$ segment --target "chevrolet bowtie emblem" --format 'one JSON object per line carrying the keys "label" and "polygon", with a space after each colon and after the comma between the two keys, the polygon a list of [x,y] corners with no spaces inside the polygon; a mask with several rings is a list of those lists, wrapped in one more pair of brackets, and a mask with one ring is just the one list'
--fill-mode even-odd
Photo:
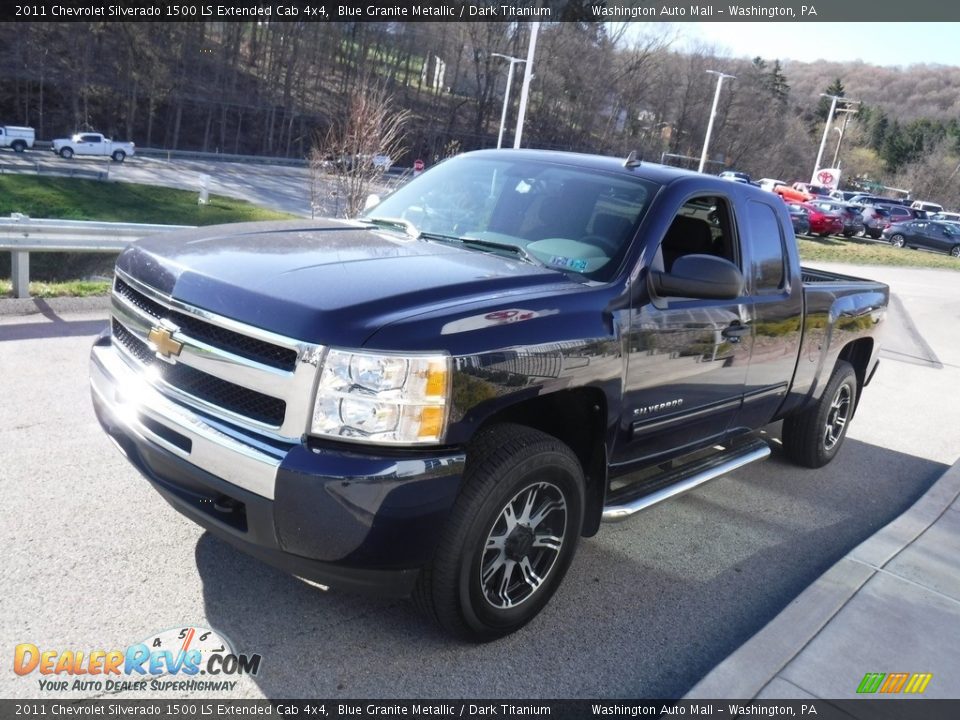
{"label": "chevrolet bowtie emblem", "polygon": [[148,340],[151,346],[159,357],[168,360],[179,355],[184,345],[172,338],[173,331],[167,328],[161,327],[152,327],[148,335]]}

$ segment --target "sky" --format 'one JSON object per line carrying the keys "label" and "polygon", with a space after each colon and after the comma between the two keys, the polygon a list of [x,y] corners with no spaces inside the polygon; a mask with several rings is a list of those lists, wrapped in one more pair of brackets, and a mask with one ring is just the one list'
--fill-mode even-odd
{"label": "sky", "polygon": [[894,66],[922,63],[960,66],[960,23],[855,23],[739,22],[703,23],[687,22],[674,25],[680,40],[677,46],[699,40],[727,49],[733,57],[762,57],[767,60],[788,59],[810,62],[820,59],[839,61],[861,60],[870,64]]}

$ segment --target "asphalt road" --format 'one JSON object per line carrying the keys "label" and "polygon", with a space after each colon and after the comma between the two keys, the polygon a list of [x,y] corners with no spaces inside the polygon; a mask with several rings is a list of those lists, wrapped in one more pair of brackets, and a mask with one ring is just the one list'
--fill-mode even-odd
{"label": "asphalt road", "polygon": [[[779,455],[654,508],[625,524],[605,526],[597,537],[583,542],[559,594],[534,622],[509,638],[482,646],[464,645],[442,636],[405,601],[378,601],[317,589],[238,553],[177,514],[132,470],[100,430],[89,403],[86,356],[92,336],[105,324],[102,311],[0,317],[0,489],[3,499],[0,539],[6,555],[0,566],[0,697],[76,697],[94,693],[43,693],[35,677],[15,677],[9,665],[14,645],[29,641],[45,649],[120,649],[164,629],[197,625],[220,629],[241,652],[263,654],[261,674],[242,680],[230,697],[394,697],[439,698],[678,697],[760,628],[845,553],[908,507],[957,456],[960,406],[953,398],[960,379],[960,285],[954,272],[843,267],[843,271],[890,281],[900,301],[891,307],[883,362],[864,398],[841,455],[819,472],[792,467]],[[768,429],[775,444],[778,427]]]}
{"label": "asphalt road", "polygon": [[[210,193],[228,196],[247,201],[257,205],[306,217],[311,217],[310,174],[308,168],[250,163],[191,160],[167,160],[151,157],[135,156],[119,163],[100,158],[75,158],[65,160],[48,151],[35,151],[18,154],[4,152],[0,159],[6,167],[35,168],[38,163],[42,172],[66,172],[77,169],[107,172],[110,180],[114,181],[163,186],[199,192],[204,181]],[[339,215],[333,184],[322,180],[316,195],[318,217]]]}

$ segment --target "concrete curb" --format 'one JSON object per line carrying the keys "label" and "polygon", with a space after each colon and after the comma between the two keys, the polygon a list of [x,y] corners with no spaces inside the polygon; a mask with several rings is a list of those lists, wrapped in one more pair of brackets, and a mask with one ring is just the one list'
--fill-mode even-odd
{"label": "concrete curb", "polygon": [[110,307],[111,301],[109,294],[100,296],[78,297],[34,298],[0,298],[0,316],[22,316],[36,314],[59,314],[75,312],[86,312],[105,311]]}
{"label": "concrete curb", "polygon": [[689,700],[728,698],[748,699],[755,697],[793,661],[868,581],[939,519],[960,496],[960,460],[957,460],[913,506],[851,551],[812,584],[762,629],[718,665],[692,688],[682,699]]}

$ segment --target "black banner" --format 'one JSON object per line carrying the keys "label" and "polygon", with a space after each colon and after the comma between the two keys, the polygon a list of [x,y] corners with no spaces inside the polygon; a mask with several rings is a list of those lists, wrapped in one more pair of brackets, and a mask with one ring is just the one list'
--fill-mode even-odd
{"label": "black banner", "polygon": [[703,700],[695,701],[649,700],[411,700],[241,700],[219,699],[189,700],[0,700],[0,718],[90,718],[94,717],[207,718],[240,717],[325,718],[333,720],[394,717],[415,718],[550,718],[554,720],[582,720],[588,718],[658,718],[663,717],[704,718],[816,718],[820,720],[849,720],[856,717],[865,720],[954,720],[960,716],[960,700],[915,699],[824,700]]}
{"label": "black banner", "polygon": [[960,6],[941,0],[913,0],[909,3],[892,0],[814,0],[774,2],[763,0],[751,3],[710,0],[677,3],[648,0],[451,0],[288,0],[284,2],[265,2],[261,0],[221,0],[217,2],[156,0],[38,0],[34,2],[2,3],[0,20],[27,21],[111,20],[182,21],[198,20],[231,21],[267,20],[274,21],[314,21],[385,22],[448,21],[452,22],[485,21],[516,22],[520,21],[671,22],[876,22],[889,21],[936,22],[960,20]]}

